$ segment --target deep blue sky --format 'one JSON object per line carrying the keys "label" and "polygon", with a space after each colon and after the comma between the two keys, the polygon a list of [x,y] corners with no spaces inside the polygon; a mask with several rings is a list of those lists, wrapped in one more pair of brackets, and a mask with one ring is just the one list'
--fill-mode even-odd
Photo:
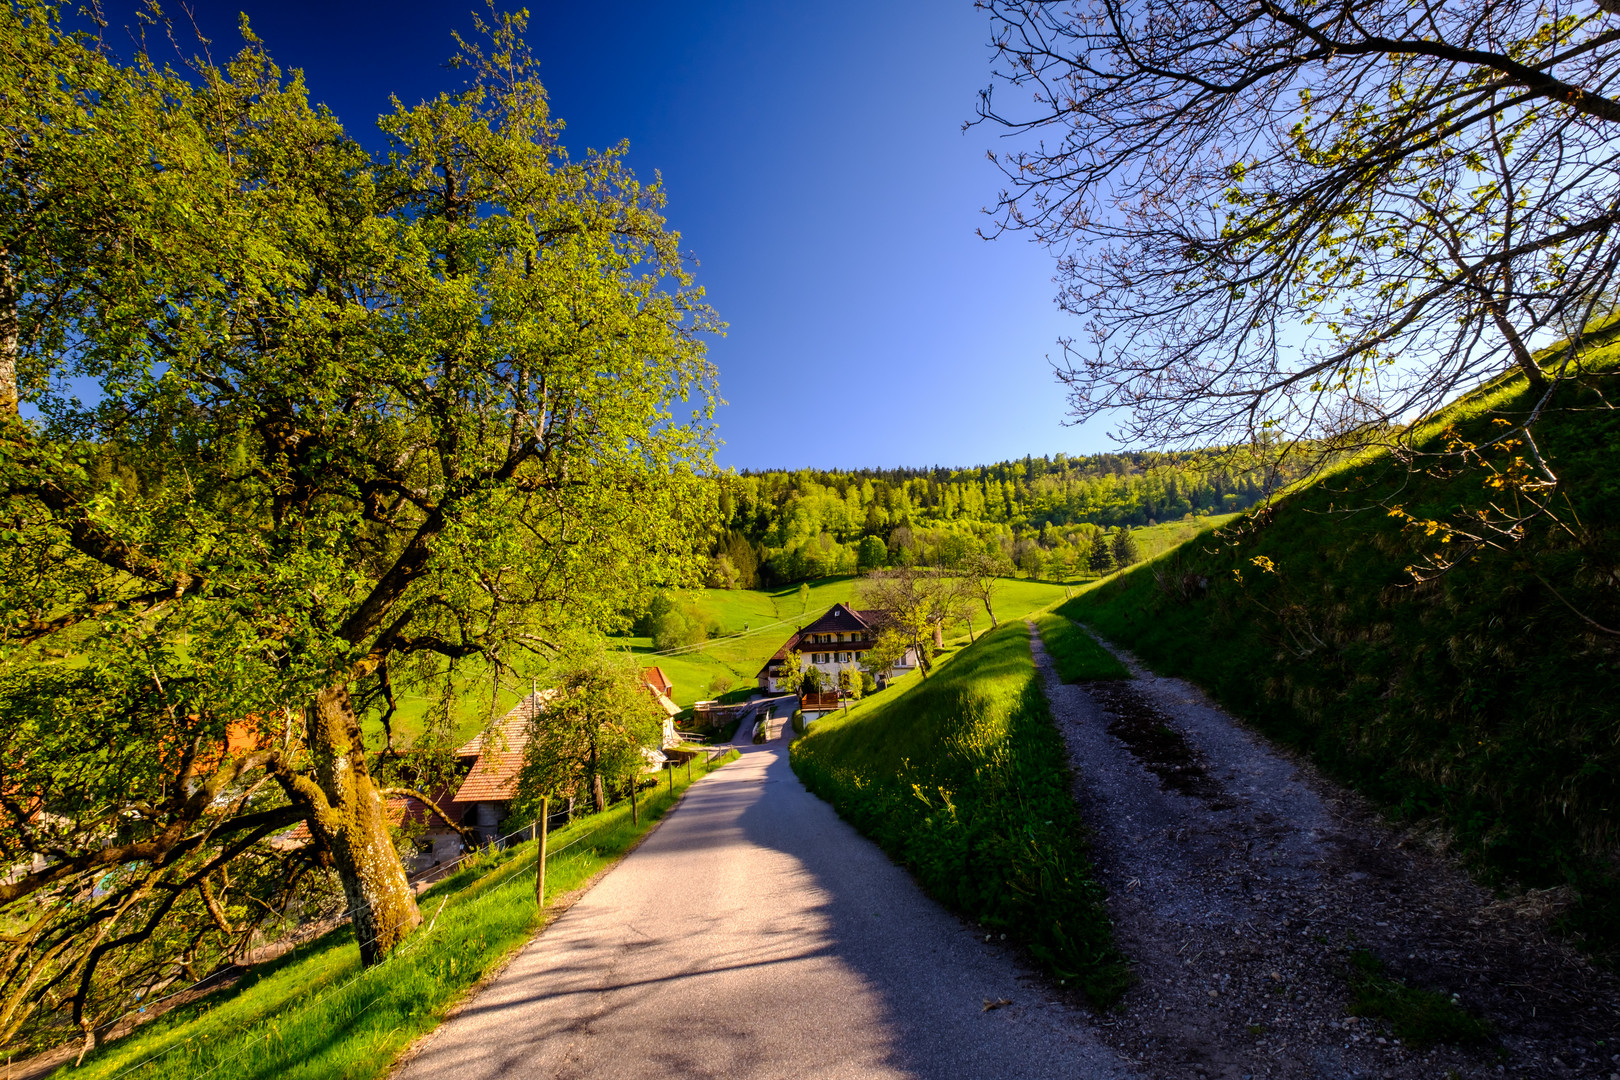
{"label": "deep blue sky", "polygon": [[[660,170],[669,191],[668,216],[697,262],[696,276],[730,330],[710,351],[720,371],[722,464],[745,468],[980,464],[1024,455],[1102,450],[1110,445],[1101,429],[1063,427],[1063,399],[1046,359],[1077,326],[1054,308],[1051,254],[1017,236],[987,242],[974,235],[998,189],[999,174],[983,157],[998,135],[985,127],[960,131],[989,75],[988,19],[967,0],[630,2],[614,4],[531,3],[530,41],[571,151],[630,140],[630,164],[644,178]],[[373,123],[393,92],[409,104],[460,83],[443,65],[453,50],[452,27],[468,33],[476,1],[197,0],[196,18],[221,62],[238,44],[235,15],[243,9],[282,67],[303,68],[313,97],[329,105],[361,141],[379,146]],[[106,5],[116,42],[133,6],[124,0]]]}

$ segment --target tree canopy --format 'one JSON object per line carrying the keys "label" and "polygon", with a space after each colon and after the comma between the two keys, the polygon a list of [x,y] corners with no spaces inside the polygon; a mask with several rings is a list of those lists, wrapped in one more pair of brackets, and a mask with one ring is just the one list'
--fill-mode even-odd
{"label": "tree canopy", "polygon": [[[0,883],[0,914],[23,928],[0,956],[0,1044],[16,1036],[42,1001],[68,1001],[80,1030],[175,971],[170,953],[125,960],[187,907],[220,915],[286,894],[306,872],[336,873],[366,961],[385,955],[419,920],[386,817],[389,786],[418,767],[388,727],[402,690],[443,697],[454,665],[475,658],[497,674],[570,631],[619,628],[624,596],[695,577],[715,521],[710,414],[714,383],[703,336],[719,329],[660,214],[664,195],[623,168],[623,147],[575,161],[565,153],[516,16],[485,23],[457,57],[465,88],[385,115],[386,154],[368,155],[243,26],[244,48],[223,67],[197,60],[179,72],[143,54],[121,63],[97,40],[64,32],[55,5],[14,0],[0,22],[0,521],[9,553],[0,563],[0,864],[24,867]],[[300,821],[310,840],[282,858],[262,842]],[[258,877],[224,871],[251,851],[272,864]],[[443,708],[425,744],[445,745]],[[368,746],[364,718],[380,719],[383,735]]]}
{"label": "tree canopy", "polygon": [[[1161,446],[1240,441],[1264,430],[1299,437],[1356,438],[1432,410],[1457,393],[1513,370],[1544,391],[1578,370],[1580,338],[1612,307],[1620,188],[1620,6],[1572,0],[1246,2],[986,0],[999,59],[980,116],[1027,137],[1000,159],[1010,184],[998,204],[1001,227],[1029,231],[1058,250],[1062,303],[1085,321],[1059,372],[1078,420],[1119,409],[1122,435]],[[1556,340],[1567,345],[1539,358],[1535,350]]]}

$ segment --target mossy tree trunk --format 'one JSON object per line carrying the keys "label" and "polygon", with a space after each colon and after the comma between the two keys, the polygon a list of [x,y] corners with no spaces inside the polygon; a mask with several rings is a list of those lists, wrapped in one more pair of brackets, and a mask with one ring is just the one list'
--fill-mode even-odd
{"label": "mossy tree trunk", "polygon": [[343,885],[363,963],[368,966],[386,957],[422,920],[392,836],[384,795],[367,768],[360,724],[346,688],[339,686],[320,692],[313,706],[310,730],[314,766],[313,784],[301,788],[305,800],[311,807],[311,825],[329,851]]}

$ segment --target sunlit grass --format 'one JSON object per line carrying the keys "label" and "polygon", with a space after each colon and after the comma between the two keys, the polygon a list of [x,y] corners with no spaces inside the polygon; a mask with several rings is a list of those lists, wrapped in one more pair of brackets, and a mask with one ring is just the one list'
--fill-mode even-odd
{"label": "sunlit grass", "polygon": [[[363,970],[351,931],[344,927],[259,968],[236,985],[152,1022],[93,1056],[70,1075],[91,1080],[163,1080],[214,1076],[236,1080],[326,1080],[337,1077],[354,1080],[386,1075],[396,1057],[418,1037],[434,1028],[462,995],[540,929],[545,919],[534,903],[534,843],[522,843],[489,855],[432,887],[419,901],[425,925],[384,963]],[[547,905],[582,886],[619,857],[670,809],[689,784],[684,769],[676,769],[673,794],[666,780],[640,797],[640,823],[633,822],[628,801],[551,833],[547,866]],[[737,756],[734,751],[714,764],[692,763],[693,782]]]}
{"label": "sunlit grass", "polygon": [[840,716],[817,721],[792,747],[793,766],[805,783],[910,870],[933,896],[990,929],[1020,941],[1041,965],[1101,1005],[1113,1001],[1128,983],[1128,971],[1112,943],[1110,926],[1087,854],[1087,835],[1069,790],[1068,760],[1041,690],[1023,621],[1013,620],[946,658],[926,680],[915,676]]}

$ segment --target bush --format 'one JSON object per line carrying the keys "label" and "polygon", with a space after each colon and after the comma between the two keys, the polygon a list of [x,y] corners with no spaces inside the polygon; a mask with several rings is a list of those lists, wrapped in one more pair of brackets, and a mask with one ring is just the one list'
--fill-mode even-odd
{"label": "bush", "polygon": [[1111,1004],[1129,983],[1128,969],[1113,943],[1100,885],[1093,878],[1086,833],[1069,790],[1067,758],[1040,687],[1023,623],[1011,623],[991,632],[938,667],[932,677],[853,711],[847,718],[818,720],[816,733],[794,742],[791,762],[804,783],[909,869],[930,894],[993,930],[1021,942],[1046,970],[1077,985],[1095,1004]]}

